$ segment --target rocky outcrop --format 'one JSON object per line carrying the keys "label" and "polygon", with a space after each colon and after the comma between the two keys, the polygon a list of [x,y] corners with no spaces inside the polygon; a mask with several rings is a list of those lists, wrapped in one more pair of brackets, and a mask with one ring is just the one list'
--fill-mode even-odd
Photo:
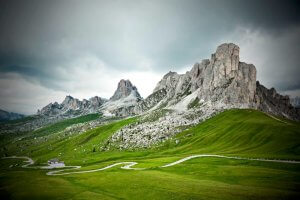
{"label": "rocky outcrop", "polygon": [[128,80],[121,79],[118,85],[117,89],[114,94],[110,99],[111,101],[115,101],[120,99],[125,98],[132,94],[138,99],[142,99],[136,87],[132,85],[132,83]]}
{"label": "rocky outcrop", "polygon": [[89,100],[90,104],[90,107],[94,109],[95,110],[105,103],[106,101],[107,103],[107,100],[103,98],[96,96],[95,97],[91,97]]}
{"label": "rocky outcrop", "polygon": [[63,111],[74,110],[85,109],[83,108],[87,107],[87,100],[83,99],[85,100],[81,101],[68,95],[69,96],[66,96],[63,102],[62,101],[61,107]]}
{"label": "rocky outcrop", "polygon": [[44,107],[40,110],[37,111],[38,116],[39,115],[43,115],[50,116],[57,115],[61,113],[61,107],[62,109],[61,105],[56,102],[55,103],[51,103]]}
{"label": "rocky outcrop", "polygon": [[63,116],[63,118],[67,118],[89,113],[100,112],[107,116],[127,116],[135,114],[135,107],[142,99],[136,87],[128,80],[122,80],[118,84],[118,86],[112,97],[108,100],[97,96],[93,97],[88,100],[84,99],[81,101],[69,95],[65,97],[64,101],[60,104],[56,102],[55,103],[51,103],[46,106],[40,110],[39,109],[37,115],[50,116]]}
{"label": "rocky outcrop", "polygon": [[163,99],[164,99],[167,92],[165,89],[160,89],[154,92],[145,99],[144,100],[139,102],[134,108],[134,113],[139,114],[137,113],[142,113],[142,112],[151,110],[152,109],[159,108],[159,105],[163,107],[165,106],[162,104],[161,104]]}
{"label": "rocky outcrop", "polygon": [[200,64],[196,63],[190,73],[191,79],[191,87],[192,91],[199,88],[198,98],[206,101],[210,101],[214,103],[239,107],[252,107],[252,101],[253,103],[256,87],[256,68],[251,64],[247,64],[239,61],[239,46],[232,44],[222,44],[217,49],[216,53],[212,55],[210,60],[203,60]]}
{"label": "rocky outcrop", "polygon": [[285,96],[278,94],[274,88],[268,89],[262,85],[257,81],[256,98],[256,104],[258,109],[268,113],[275,114],[275,115],[287,118],[296,120],[300,120],[300,110],[299,108],[295,108],[290,102],[290,100],[289,96],[285,95]]}
{"label": "rocky outcrop", "polygon": [[48,116],[65,115],[66,117],[70,116],[71,117],[83,114],[92,113],[97,111],[107,100],[97,96],[93,97],[88,100],[84,99],[81,101],[69,95],[65,97],[64,101],[60,104],[56,102],[55,103],[51,103],[46,106],[37,112],[38,115]]}
{"label": "rocky outcrop", "polygon": [[[184,74],[179,74],[169,71],[156,86],[152,94],[136,106],[136,113],[141,113],[147,110],[164,107],[170,109],[176,109],[181,111],[188,110],[193,102],[198,105],[210,106],[216,109],[243,108],[253,108],[277,115],[284,116],[291,119],[299,120],[299,114],[298,110],[292,107],[287,96],[276,95],[272,95],[262,86],[256,83],[256,69],[254,65],[241,62],[239,58],[240,49],[237,45],[230,43],[226,43],[217,47],[216,53],[212,54],[211,59],[205,59],[198,63],[194,64],[191,70]],[[152,98],[157,95],[159,98]]]}
{"label": "rocky outcrop", "polygon": [[122,117],[136,114],[135,109],[135,108],[138,104],[138,103],[142,101],[142,98],[139,93],[136,87],[128,80],[126,80],[122,79],[118,84],[118,86],[116,90],[113,95],[108,102],[107,102],[101,107],[101,111],[107,116],[120,116]]}
{"label": "rocky outcrop", "polygon": [[[214,106],[227,108],[232,107],[253,107],[256,88],[256,69],[252,64],[248,64],[239,61],[239,47],[236,45],[231,43],[229,44],[223,44],[219,46],[214,54],[213,53],[210,60],[206,59],[199,63],[196,63],[191,70],[184,74],[178,74],[175,72],[168,72],[156,86],[153,92],[149,97],[153,96],[159,91],[163,93],[159,102],[155,101],[149,101],[147,97],[145,100],[147,103],[142,102],[141,105],[150,104],[150,106],[138,106],[144,111],[143,109],[156,106],[149,102],[154,102],[157,104],[163,105],[167,108],[177,108],[176,104],[180,103],[181,110],[188,109],[189,100],[192,101],[197,98],[203,102],[208,102]],[[191,94],[193,98],[188,97]]]}

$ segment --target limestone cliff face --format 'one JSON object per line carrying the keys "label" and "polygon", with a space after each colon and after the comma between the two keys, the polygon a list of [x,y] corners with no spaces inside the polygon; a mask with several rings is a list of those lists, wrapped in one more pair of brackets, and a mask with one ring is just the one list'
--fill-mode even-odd
{"label": "limestone cliff face", "polygon": [[273,114],[287,118],[296,120],[300,120],[300,110],[299,108],[295,108],[290,102],[290,98],[287,96],[285,96],[278,94],[274,88],[268,89],[262,85],[257,81],[256,98],[256,103],[257,109],[261,110],[265,112]]}
{"label": "limestone cliff face", "polygon": [[101,107],[101,111],[106,115],[108,116],[112,115],[117,116],[125,116],[134,115],[135,113],[134,109],[138,102],[142,101],[142,98],[139,93],[137,89],[130,81],[131,80],[126,80],[122,79],[118,84],[118,86],[116,90],[113,95],[108,102],[107,102]]}
{"label": "limestone cliff face", "polygon": [[239,58],[240,48],[236,45],[231,43],[218,45],[216,52],[212,55],[210,59],[204,59],[199,63],[195,63],[191,70],[184,74],[178,74],[175,72],[168,72],[157,84],[152,94],[136,106],[136,112],[140,113],[150,109],[165,107],[165,108],[185,110],[188,109],[188,105],[196,98],[202,103],[217,109],[242,108],[253,108],[277,115],[283,116],[292,119],[300,120],[299,110],[293,107],[289,102],[289,97],[278,95],[274,89],[268,90],[261,85],[256,83],[256,69],[254,65],[241,62]]}
{"label": "limestone cliff face", "polygon": [[239,46],[232,44],[223,44],[218,47],[216,53],[212,55],[210,60],[203,60],[200,64],[196,63],[190,73],[192,85],[191,86],[192,91],[200,88],[199,91],[198,97],[204,101],[208,101],[222,103],[226,105],[228,104],[235,105],[238,107],[251,107],[254,99],[256,87],[256,68],[251,64],[247,64],[239,61]]}
{"label": "limestone cliff face", "polygon": [[114,94],[110,99],[110,100],[114,101],[118,100],[122,98],[126,98],[127,97],[133,93],[136,97],[137,98],[141,99],[141,97],[136,87],[132,85],[132,83],[128,80],[121,79],[118,85],[117,89]]}
{"label": "limestone cliff face", "polygon": [[84,99],[81,101],[78,99],[72,97],[72,96],[69,95],[65,97],[64,101],[60,104],[56,102],[55,103],[51,103],[44,107],[40,110],[38,110],[37,114],[39,115],[50,116],[65,115],[65,117],[70,117],[82,114],[92,113],[97,111],[107,100],[97,96],[93,97],[88,100]]}
{"label": "limestone cliff face", "polygon": [[[188,96],[197,91],[197,97],[204,102],[208,101],[215,104],[229,105],[239,107],[252,107],[255,96],[256,84],[256,68],[251,64],[247,64],[239,61],[239,47],[231,43],[229,44],[223,44],[219,46],[214,54],[213,53],[210,60],[206,59],[201,62],[194,65],[192,69],[185,74],[178,74],[175,72],[168,72],[156,86],[153,92],[152,96],[160,91],[164,95],[161,95],[160,104],[164,105],[167,107],[176,104]],[[148,102],[157,102],[157,99],[153,100],[146,98],[145,100],[150,107],[155,105]]]}

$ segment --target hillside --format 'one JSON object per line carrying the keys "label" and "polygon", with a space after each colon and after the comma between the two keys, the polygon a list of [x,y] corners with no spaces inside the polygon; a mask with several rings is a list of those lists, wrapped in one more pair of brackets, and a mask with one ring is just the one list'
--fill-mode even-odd
{"label": "hillside", "polygon": [[[21,144],[32,142],[23,152],[17,152],[22,156],[27,155],[37,161],[37,165],[45,163],[49,159],[56,157],[64,161],[66,165],[82,165],[81,171],[103,167],[115,163],[127,161],[134,161],[138,163],[135,167],[147,169],[143,170],[131,171],[121,169],[117,166],[107,170],[98,172],[49,177],[45,175],[45,171],[36,169],[22,169],[15,166],[7,168],[14,163],[20,163],[20,160],[1,160],[1,172],[6,174],[2,179],[0,192],[1,196],[10,194],[15,198],[55,198],[59,196],[66,198],[113,199],[117,198],[134,199],[152,199],[165,198],[184,199],[188,198],[197,199],[203,197],[207,199],[232,199],[233,195],[237,199],[251,198],[256,199],[270,199],[293,198],[300,197],[297,188],[300,183],[300,164],[277,163],[258,161],[238,160],[223,158],[196,158],[168,168],[158,168],[161,166],[191,155],[204,154],[212,154],[232,156],[239,156],[243,158],[273,158],[300,160],[300,124],[292,121],[276,118],[254,110],[229,110],[184,131],[180,133],[174,138],[149,149],[142,149],[131,151],[120,151],[116,149],[111,149],[107,151],[101,151],[101,146],[106,143],[115,131],[128,124],[137,123],[140,118],[131,118],[106,124],[85,132],[64,138],[59,137],[61,132],[53,133],[51,138],[46,141],[39,140],[39,142],[30,137],[12,145],[8,149],[15,149]],[[25,186],[26,190],[19,191],[21,185]],[[44,189],[39,189],[42,184]],[[30,179],[30,182],[23,182]],[[126,184],[126,188],[122,187]]]}
{"label": "hillside", "polygon": [[[300,160],[300,124],[292,121],[280,118],[276,118],[258,111],[252,110],[230,110],[224,112],[193,127],[178,134],[170,140],[159,144],[147,150],[140,149],[143,153],[151,151],[151,155],[168,155],[211,153],[230,155],[242,155],[254,157],[279,158],[291,158]],[[30,137],[22,139],[21,143],[31,143],[26,151],[31,156],[37,157],[46,156],[43,152],[47,152],[47,148],[51,145],[51,150],[49,153],[52,157],[61,154],[63,160],[69,159],[64,155],[83,156],[93,156],[112,153],[110,152],[123,154],[120,150],[114,149],[103,151],[102,148],[115,132],[129,123],[136,123],[141,119],[137,118],[131,118],[100,126],[94,129],[78,134],[70,135],[63,137],[64,132],[61,132],[70,120],[66,120],[35,131]],[[47,134],[52,134],[46,143],[41,136],[47,136]],[[81,119],[88,119],[87,116]],[[42,138],[33,139],[39,136]],[[16,149],[12,146],[11,149]]]}
{"label": "hillside", "polygon": [[276,117],[254,110],[228,110],[196,126],[177,135],[174,139],[180,141],[176,146],[172,142],[168,142],[167,148],[166,152],[183,153],[205,153],[230,154],[234,154],[243,155],[247,157],[264,157],[269,158],[273,157],[282,158],[300,159],[300,123]]}
{"label": "hillside", "polygon": [[97,96],[87,99],[80,100],[68,95],[62,103],[53,102],[43,108],[35,115],[1,124],[0,129],[0,152],[2,156],[0,168],[0,196],[7,199],[191,199],[275,199],[300,198],[300,133],[299,110],[291,105],[289,97],[278,94],[274,88],[267,89],[256,80],[256,69],[254,65],[241,62],[239,56],[239,47],[231,42],[219,45],[210,58],[195,64],[192,69],[184,74],[169,72],[158,82],[152,94],[143,99],[134,85],[128,80],[121,79],[112,98],[106,99]]}

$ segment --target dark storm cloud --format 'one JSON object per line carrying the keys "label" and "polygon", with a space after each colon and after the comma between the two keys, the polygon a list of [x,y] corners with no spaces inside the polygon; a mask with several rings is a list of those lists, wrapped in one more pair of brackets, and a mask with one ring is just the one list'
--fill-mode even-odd
{"label": "dark storm cloud", "polygon": [[[281,90],[292,89],[299,89],[300,81],[295,75],[300,73],[298,62],[299,42],[297,35],[300,25],[300,10],[299,1],[282,1],[260,0],[251,1],[231,0],[223,1],[219,0],[201,1],[196,0],[134,1],[104,1],[54,0],[48,1],[38,0],[10,1],[0,0],[0,73],[4,75],[10,73],[19,74],[28,80],[37,82],[45,87],[63,91],[71,91],[73,81],[83,81],[76,77],[73,72],[98,70],[97,67],[89,67],[88,62],[102,63],[107,70],[116,73],[121,73],[152,70],[158,73],[164,73],[170,70],[179,70],[205,58],[209,58],[211,53],[215,51],[217,45],[227,37],[230,41],[225,42],[239,42],[242,47],[244,39],[234,34],[240,26],[253,32],[259,31],[259,36],[267,41],[249,57],[254,58],[250,62],[260,62],[255,60],[263,55],[269,58],[257,65],[260,80],[268,86],[275,86]],[[260,39],[253,38],[253,44]],[[279,48],[288,52],[278,50],[273,48]],[[276,43],[280,40],[275,46],[270,43]],[[248,49],[240,49],[244,52]],[[274,72],[270,77],[270,72]]]}

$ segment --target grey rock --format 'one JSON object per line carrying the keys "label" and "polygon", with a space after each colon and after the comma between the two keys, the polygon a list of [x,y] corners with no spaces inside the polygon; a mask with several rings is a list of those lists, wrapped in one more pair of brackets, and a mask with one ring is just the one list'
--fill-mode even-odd
{"label": "grey rock", "polygon": [[[219,46],[214,54],[213,53],[210,60],[206,59],[199,63],[196,63],[191,70],[184,74],[178,74],[175,72],[168,72],[156,86],[153,92],[149,97],[151,97],[159,91],[164,91],[160,98],[150,101],[148,97],[139,105],[137,110],[148,108],[155,107],[155,104],[165,105],[166,108],[172,108],[172,107],[197,90],[197,97],[205,102],[211,101],[214,104],[221,104],[230,107],[236,106],[237,107],[253,107],[253,103],[256,87],[256,70],[254,65],[241,62],[239,62],[239,47],[231,43],[229,44],[223,44]],[[151,106],[144,106],[145,104]]]}
{"label": "grey rock", "polygon": [[93,97],[88,100],[84,99],[81,101],[69,95],[65,97],[64,101],[60,104],[56,102],[55,103],[51,103],[46,106],[40,110],[38,110],[37,114],[43,116],[55,116],[62,115],[67,118],[90,113],[97,112],[100,108],[107,100],[97,96]]}
{"label": "grey rock", "polygon": [[[37,113],[46,116],[72,116],[94,112],[101,112],[108,116],[127,116],[147,113],[164,108],[181,112],[185,112],[191,115],[198,110],[204,113],[206,112],[212,114],[221,110],[233,108],[252,108],[291,119],[295,120],[299,120],[299,109],[294,108],[290,102],[289,97],[280,95],[273,89],[268,89],[256,82],[256,69],[254,65],[241,62],[239,59],[240,48],[236,45],[231,43],[226,43],[218,46],[216,52],[212,54],[210,59],[205,59],[198,63],[195,63],[191,70],[182,75],[175,72],[168,72],[157,84],[152,93],[147,98],[143,99],[140,95],[136,87],[128,80],[121,80],[114,94],[108,101],[99,97],[94,97],[88,100],[81,101],[69,96],[60,104],[56,103],[50,104]],[[196,102],[193,106],[189,106],[192,102]],[[190,109],[194,110],[191,113]]]}
{"label": "grey rock", "polygon": [[114,94],[110,99],[111,101],[115,101],[120,99],[123,98],[127,97],[131,94],[135,94],[133,95],[139,99],[142,99],[136,87],[131,84],[130,80],[126,80],[122,79],[118,84],[117,90],[116,90]]}
{"label": "grey rock", "polygon": [[295,107],[291,104],[289,96],[285,95],[285,96],[278,94],[274,88],[268,89],[262,85],[257,81],[256,100],[256,104],[258,109],[268,113],[287,118],[294,120],[300,120],[300,109]]}
{"label": "grey rock", "polygon": [[282,96],[276,93],[271,94],[273,90],[269,91],[259,84],[256,84],[256,69],[254,65],[240,62],[239,57],[240,48],[236,45],[231,43],[218,46],[216,52],[212,54],[211,59],[207,59],[203,60],[199,63],[194,64],[191,70],[183,74],[178,74],[170,71],[158,82],[152,94],[144,100],[139,103],[134,109],[136,114],[155,109],[161,108],[176,109],[180,108],[181,111],[188,109],[188,104],[197,97],[201,102],[201,104],[219,109],[242,108],[252,108],[273,114],[283,116],[290,119],[299,120],[299,112],[290,104],[287,96]]}
{"label": "grey rock", "polygon": [[98,108],[106,102],[107,102],[107,100],[103,98],[97,96],[93,96],[95,97],[92,97],[89,99],[90,105],[92,108],[96,109]]}

